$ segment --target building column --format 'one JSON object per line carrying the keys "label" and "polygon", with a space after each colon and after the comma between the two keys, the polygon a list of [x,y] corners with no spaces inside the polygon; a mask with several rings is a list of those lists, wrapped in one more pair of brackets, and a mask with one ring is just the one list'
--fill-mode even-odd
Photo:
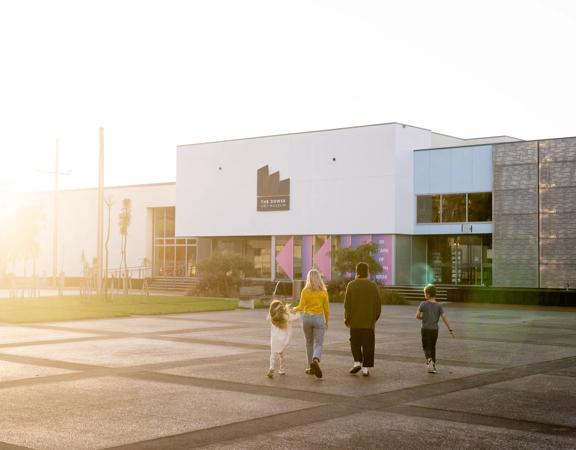
{"label": "building column", "polygon": [[276,267],[276,238],[275,236],[271,236],[271,281],[275,281]]}

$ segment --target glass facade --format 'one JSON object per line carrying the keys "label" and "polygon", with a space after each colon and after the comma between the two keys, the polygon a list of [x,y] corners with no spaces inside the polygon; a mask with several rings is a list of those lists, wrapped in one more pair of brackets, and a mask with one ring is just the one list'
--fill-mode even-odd
{"label": "glass facade", "polygon": [[197,240],[194,238],[175,238],[175,207],[167,207],[165,208],[153,208],[153,276],[182,277],[190,277],[196,275],[197,245]]}

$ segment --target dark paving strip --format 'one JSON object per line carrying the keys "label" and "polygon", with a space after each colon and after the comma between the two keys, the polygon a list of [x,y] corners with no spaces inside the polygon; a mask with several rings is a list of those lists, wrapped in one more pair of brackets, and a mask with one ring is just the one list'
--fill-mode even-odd
{"label": "dark paving strip", "polygon": [[3,442],[0,442],[0,450],[33,450],[31,448],[15,445]]}
{"label": "dark paving strip", "polygon": [[[294,427],[343,417],[367,410],[378,410],[386,412],[405,403],[468,389],[524,377],[535,374],[544,373],[571,367],[576,363],[576,357],[571,357],[510,368],[486,374],[473,375],[469,377],[413,387],[385,393],[350,399],[297,411],[210,428],[152,440],[139,442],[113,448],[126,450],[139,449],[186,449],[245,438]],[[562,426],[556,427],[545,424],[539,424],[539,432],[544,433],[551,431],[555,434],[565,434],[568,427]],[[307,400],[309,392],[291,398]],[[270,390],[265,392],[256,387],[258,394],[275,394]],[[155,381],[174,382],[174,378],[162,378]],[[221,382],[219,389],[226,389],[228,382]],[[519,421],[512,421],[513,429],[517,429]],[[497,423],[504,426],[504,420],[496,419]],[[206,380],[208,388],[213,380]],[[148,379],[149,374],[143,374],[144,379]],[[453,413],[446,412],[446,417]]]}
{"label": "dark paving strip", "polygon": [[[137,316],[140,317],[151,317],[164,319],[180,321],[199,322],[203,322],[226,323],[233,324],[250,325],[254,325],[254,322],[237,320],[239,321],[229,320],[224,320],[204,318],[190,318],[186,317],[166,316]],[[131,317],[136,317],[135,315]]]}
{"label": "dark paving strip", "polygon": [[89,371],[104,368],[101,366],[88,364],[69,362],[58,360],[54,360],[30,356],[6,354],[7,353],[0,353],[0,360],[11,362],[38,366],[56,368],[77,371]]}
{"label": "dark paving strip", "polygon": [[141,372],[137,373],[118,374],[122,377],[139,380],[184,385],[224,391],[236,392],[257,395],[265,395],[275,397],[321,403],[330,403],[341,402],[350,397],[332,394],[328,394],[276,386],[268,386],[229,381],[225,381],[208,378],[203,378],[168,374],[153,372]]}
{"label": "dark paving strip", "polygon": [[204,429],[156,439],[129,444],[110,448],[121,450],[185,450],[233,440],[251,437],[256,435],[278,431],[284,431],[289,428],[302,425],[307,425],[351,415],[360,411],[347,405],[331,404],[280,414]]}
{"label": "dark paving strip", "polygon": [[480,425],[526,432],[534,432],[572,437],[576,437],[576,428],[562,425],[558,425],[522,420],[490,416],[472,413],[450,411],[439,409],[414,406],[401,405],[390,408],[385,411],[389,412],[414,417],[419,417],[463,423],[473,425]]}

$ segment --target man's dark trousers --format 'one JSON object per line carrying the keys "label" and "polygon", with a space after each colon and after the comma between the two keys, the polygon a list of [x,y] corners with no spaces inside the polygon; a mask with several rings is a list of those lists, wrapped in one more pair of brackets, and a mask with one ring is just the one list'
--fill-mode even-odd
{"label": "man's dark trousers", "polygon": [[352,354],[355,362],[360,362],[365,367],[369,368],[374,367],[375,337],[374,328],[350,328],[350,341]]}

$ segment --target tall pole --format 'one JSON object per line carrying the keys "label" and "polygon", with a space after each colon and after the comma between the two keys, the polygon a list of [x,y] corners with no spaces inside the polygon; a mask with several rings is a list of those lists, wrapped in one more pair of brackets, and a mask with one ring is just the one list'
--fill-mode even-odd
{"label": "tall pole", "polygon": [[98,215],[97,248],[97,279],[96,281],[97,295],[102,295],[103,249],[103,228],[104,206],[104,129],[100,126],[99,133],[99,170],[98,193]]}
{"label": "tall pole", "polygon": [[59,139],[56,140],[55,157],[54,184],[54,196],[53,200],[54,206],[53,205],[54,213],[53,236],[53,249],[52,268],[53,286],[57,286],[58,276],[58,239],[59,217]]}

